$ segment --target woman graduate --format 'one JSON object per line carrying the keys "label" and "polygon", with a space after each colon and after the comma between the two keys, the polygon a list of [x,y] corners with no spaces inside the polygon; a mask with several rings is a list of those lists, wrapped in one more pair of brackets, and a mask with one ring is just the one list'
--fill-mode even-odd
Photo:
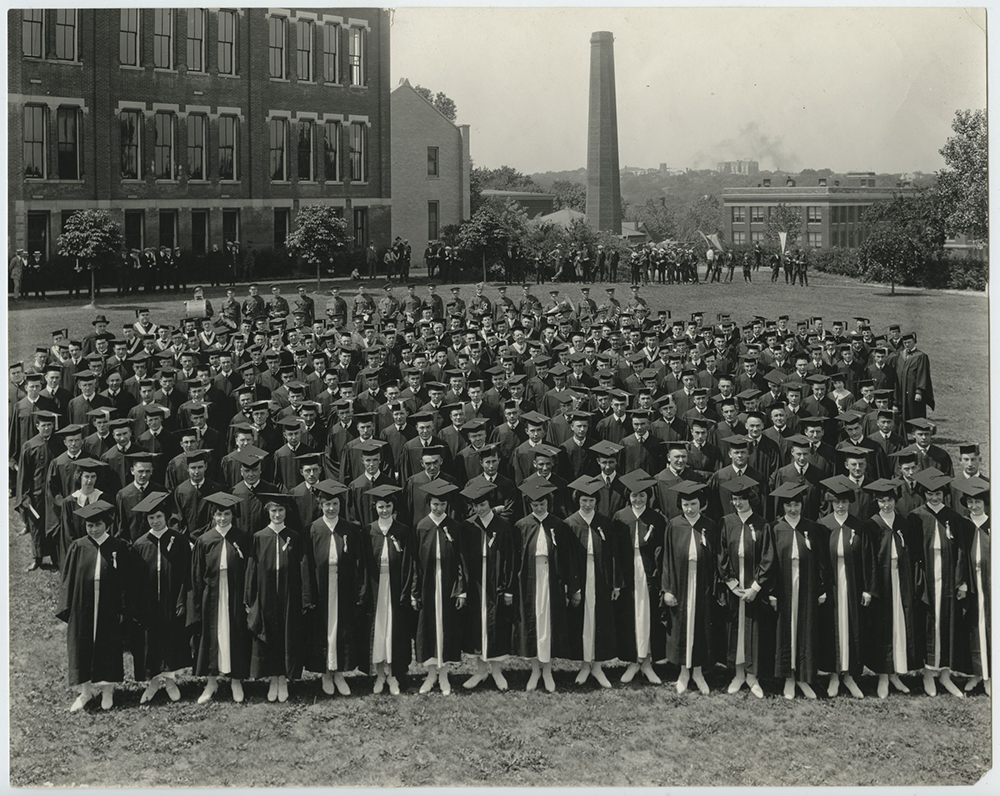
{"label": "woman graduate", "polygon": [[61,508],[62,518],[60,531],[63,541],[59,543],[65,548],[73,541],[86,535],[84,519],[76,514],[77,510],[98,501],[113,502],[113,492],[110,497],[97,487],[101,471],[108,465],[94,458],[82,457],[75,461],[74,481],[79,486],[67,496]]}
{"label": "woman graduate", "polygon": [[598,494],[605,485],[603,478],[584,475],[570,483],[578,509],[565,521],[572,534],[571,545],[582,588],[580,607],[568,609],[571,657],[582,662],[575,682],[583,685],[591,675],[603,688],[610,688],[611,684],[602,668],[603,662],[616,658],[616,636],[614,610],[614,601],[620,597],[622,576],[621,567],[615,567],[615,547],[611,519],[596,513]]}
{"label": "woman graduate", "polygon": [[878,696],[883,699],[888,696],[890,683],[903,694],[910,691],[898,675],[920,668],[917,638],[917,592],[922,575],[919,570],[920,536],[908,519],[895,511],[901,482],[889,479],[880,479],[863,487],[875,496],[879,509],[871,518],[872,541],[876,551],[876,579],[873,585],[873,622],[865,645],[866,665],[879,675]]}
{"label": "woman graduate", "polygon": [[307,619],[307,639],[305,653],[305,669],[322,673],[322,690],[330,696],[336,691],[345,696],[351,694],[343,672],[356,669],[362,656],[359,643],[358,628],[363,607],[366,579],[364,571],[361,528],[345,519],[347,487],[336,480],[326,480],[314,485],[323,515],[313,522],[308,530],[307,556],[315,607]]}
{"label": "woman graduate", "polygon": [[247,623],[247,612],[243,601],[251,546],[249,533],[233,521],[241,499],[219,491],[205,499],[212,507],[211,527],[195,541],[192,553],[191,614],[188,621],[195,629],[196,639],[193,675],[208,677],[205,689],[198,699],[200,705],[211,700],[218,689],[218,677],[229,677],[234,702],[241,703],[244,699],[242,681],[249,677],[252,639]]}
{"label": "woman graduate", "polygon": [[956,697],[963,698],[964,694],[951,679],[952,661],[961,644],[960,614],[961,602],[968,597],[967,521],[943,502],[953,479],[934,468],[929,468],[919,472],[915,477],[919,490],[923,493],[924,505],[913,510],[908,517],[921,534],[922,567],[925,587],[921,593],[923,610],[923,687],[928,696],[936,695],[935,678],[939,678],[942,686]]}
{"label": "woman graduate", "polygon": [[989,504],[990,483],[978,477],[956,479],[952,486],[961,494],[960,502],[969,512],[969,520],[972,526],[971,531],[967,536],[970,583],[970,593],[967,602],[966,630],[973,676],[965,685],[964,690],[969,693],[982,681],[987,696],[991,694],[991,605],[990,524],[986,509]]}
{"label": "woman graduate", "polygon": [[132,550],[135,560],[136,594],[137,602],[135,612],[139,627],[137,642],[133,649],[136,679],[148,679],[148,685],[140,699],[140,705],[149,702],[162,687],[172,701],[178,701],[181,695],[175,681],[178,671],[192,665],[191,650],[186,614],[191,571],[191,544],[182,536],[167,525],[172,500],[167,492],[152,492],[131,509],[133,513],[140,515],[147,530],[135,542]]}
{"label": "woman graduate", "polygon": [[514,527],[494,511],[493,504],[502,501],[494,483],[469,484],[461,493],[472,507],[473,516],[468,519],[462,534],[464,557],[467,566],[467,606],[464,619],[465,633],[465,650],[476,656],[477,670],[462,686],[467,689],[474,688],[491,675],[499,691],[506,691],[508,686],[500,665],[512,651],[516,610],[514,602],[517,591],[517,557]]}
{"label": "woman graduate", "polygon": [[678,505],[681,515],[671,519],[665,532],[661,586],[663,603],[667,608],[670,621],[666,641],[666,658],[681,667],[675,690],[684,694],[691,678],[702,695],[710,692],[703,675],[703,666],[712,666],[711,632],[719,585],[717,565],[717,529],[715,523],[701,514],[707,506],[708,486],[691,481],[683,481],[673,487],[678,494]]}
{"label": "woman graduate", "polygon": [[298,679],[302,669],[302,609],[312,606],[304,543],[299,535],[285,525],[287,509],[293,499],[290,494],[268,493],[265,497],[269,523],[252,536],[244,599],[248,612],[248,625],[253,636],[250,674],[252,678],[269,677],[268,701],[288,701],[288,679]]}
{"label": "woman graduate", "polygon": [[410,528],[395,518],[395,502],[402,490],[398,487],[385,484],[379,485],[364,494],[373,498],[377,519],[369,526],[364,544],[364,552],[367,581],[367,612],[370,662],[376,676],[373,689],[374,694],[382,693],[387,684],[391,695],[398,696],[411,660],[413,615],[410,606]]}
{"label": "woman graduate", "polygon": [[80,686],[80,694],[70,709],[72,713],[83,708],[94,695],[94,686],[100,687],[102,694],[101,707],[106,710],[112,708],[114,682],[123,682],[123,621],[127,620],[134,605],[131,553],[126,542],[108,534],[114,507],[104,501],[98,501],[76,510],[85,524],[86,536],[71,543],[63,564],[60,601],[56,616],[67,623],[68,684]]}
{"label": "woman graduate", "polygon": [[460,522],[448,516],[449,495],[458,491],[458,486],[438,478],[419,487],[429,495],[429,515],[416,522],[409,593],[412,607],[417,613],[415,645],[416,657],[427,669],[427,675],[419,690],[421,694],[429,693],[437,682],[443,695],[452,694],[448,676],[449,664],[462,662],[462,626],[465,614],[466,588],[466,567],[462,555]]}
{"label": "woman graduate", "polygon": [[650,507],[650,497],[657,481],[640,468],[619,478],[626,491],[629,504],[612,517],[616,560],[622,574],[620,597],[615,602],[615,612],[618,658],[629,663],[620,681],[629,684],[640,670],[649,682],[658,684],[662,682],[653,670],[652,663],[664,657],[664,628],[659,620],[658,611],[661,580],[662,546],[667,522],[661,514]]}
{"label": "woman graduate", "polygon": [[547,691],[554,692],[555,685],[550,666],[554,657],[566,657],[568,642],[566,615],[567,601],[575,608],[581,602],[581,588],[574,558],[570,549],[569,530],[563,521],[549,512],[556,488],[548,484],[526,481],[519,487],[527,499],[529,514],[515,524],[519,538],[520,654],[530,659],[531,671],[526,687],[527,692],[536,690],[540,675]]}
{"label": "woman graduate", "polygon": [[719,577],[729,590],[728,599],[729,618],[727,644],[727,664],[735,670],[735,675],[727,690],[731,694],[736,693],[747,683],[753,695],[761,700],[764,695],[758,679],[773,675],[775,615],[768,601],[773,574],[773,540],[770,527],[761,516],[752,510],[749,497],[760,487],[756,481],[745,476],[736,476],[721,485],[729,491],[734,512],[724,515],[721,522],[719,558]]}
{"label": "woman graduate", "polygon": [[811,685],[816,680],[820,651],[819,642],[819,607],[826,601],[828,576],[827,540],[825,529],[802,516],[803,494],[808,487],[785,482],[770,494],[777,499],[777,520],[773,527],[775,572],[770,602],[777,610],[775,676],[785,679],[784,698],[794,700],[796,684],[807,698],[815,699],[816,695]]}
{"label": "woman graduate", "polygon": [[829,672],[828,696],[835,697],[839,691],[841,678],[851,695],[860,699],[864,696],[854,678],[862,673],[865,654],[863,647],[867,637],[866,628],[870,625],[872,596],[876,577],[876,556],[867,520],[849,513],[850,504],[855,494],[855,485],[844,476],[840,475],[820,481],[826,489],[826,500],[832,511],[818,522],[827,530],[829,545],[828,554],[830,565],[829,599],[820,611],[822,619],[820,669]]}

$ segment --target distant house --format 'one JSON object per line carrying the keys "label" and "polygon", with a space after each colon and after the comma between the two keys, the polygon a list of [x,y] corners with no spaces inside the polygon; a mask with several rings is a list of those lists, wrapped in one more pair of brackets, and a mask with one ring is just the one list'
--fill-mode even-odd
{"label": "distant house", "polygon": [[559,210],[549,214],[536,216],[533,221],[540,226],[549,225],[561,227],[568,230],[574,221],[586,221],[586,214],[568,207],[564,207]]}
{"label": "distant house", "polygon": [[536,192],[517,191],[493,189],[482,190],[483,199],[496,199],[502,202],[512,199],[522,206],[529,218],[552,213],[554,209],[555,194]]}
{"label": "distant house", "polygon": [[421,251],[428,241],[439,239],[442,227],[458,224],[471,218],[470,201],[470,125],[455,125],[416,91],[405,77],[391,92],[391,171],[393,202],[392,235],[409,241],[414,252]]}

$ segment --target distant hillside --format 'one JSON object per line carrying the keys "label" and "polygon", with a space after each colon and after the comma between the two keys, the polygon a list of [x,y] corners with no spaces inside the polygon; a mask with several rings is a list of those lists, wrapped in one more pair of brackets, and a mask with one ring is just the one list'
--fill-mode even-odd
{"label": "distant hillside", "polygon": [[571,171],[547,172],[534,174],[530,176],[540,188],[547,191],[551,189],[554,182],[559,181],[565,181],[583,184],[586,184],[587,174],[586,167]]}

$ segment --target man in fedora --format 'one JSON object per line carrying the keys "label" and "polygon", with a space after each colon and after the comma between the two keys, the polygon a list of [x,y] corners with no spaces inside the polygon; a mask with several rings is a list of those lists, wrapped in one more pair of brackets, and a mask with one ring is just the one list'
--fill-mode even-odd
{"label": "man in fedora", "polygon": [[9,275],[12,282],[14,300],[19,301],[27,292],[24,280],[26,267],[25,250],[19,247],[15,253],[9,264]]}

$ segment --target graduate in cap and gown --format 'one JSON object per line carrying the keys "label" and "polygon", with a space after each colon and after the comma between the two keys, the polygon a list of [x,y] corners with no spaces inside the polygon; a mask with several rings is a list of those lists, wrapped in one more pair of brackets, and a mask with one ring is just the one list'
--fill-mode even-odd
{"label": "graduate in cap and gown", "polygon": [[318,483],[314,488],[322,514],[308,529],[307,557],[315,606],[307,618],[307,640],[305,652],[305,668],[322,674],[322,690],[327,694],[350,695],[350,690],[343,673],[355,669],[362,658],[358,632],[367,582],[364,569],[362,528],[346,519],[346,503],[347,487],[338,481],[326,480]]}
{"label": "graduate in cap and gown", "polygon": [[288,701],[288,679],[298,679],[302,670],[302,610],[312,605],[304,543],[301,536],[284,524],[292,497],[278,492],[266,495],[269,524],[252,536],[244,600],[248,610],[248,624],[253,635],[250,677],[256,678],[269,677],[268,701]]}
{"label": "graduate in cap and gown", "polygon": [[461,541],[461,523],[448,515],[449,503],[460,489],[451,482],[438,478],[419,487],[428,495],[429,514],[417,521],[413,543],[410,594],[412,609],[417,612],[415,647],[417,660],[427,668],[427,675],[419,690],[421,694],[429,693],[437,683],[443,695],[452,694],[448,676],[449,664],[461,662],[467,585],[466,566],[463,557]]}
{"label": "graduate in cap and gown", "polygon": [[212,526],[196,539],[192,553],[191,600],[188,621],[195,634],[195,657],[192,674],[207,677],[205,689],[198,699],[199,705],[211,701],[218,688],[218,677],[229,676],[234,703],[244,700],[242,681],[249,677],[252,639],[248,624],[244,597],[251,544],[248,532],[234,521],[241,499],[220,491],[205,498],[212,508]]}
{"label": "graduate in cap and gown", "polygon": [[668,611],[669,625],[666,640],[666,658],[680,667],[676,688],[678,693],[685,693],[691,678],[702,695],[710,692],[702,668],[713,664],[712,633],[713,621],[717,616],[721,585],[718,578],[718,532],[716,524],[701,513],[707,508],[708,486],[687,480],[675,486],[681,515],[671,519],[664,534],[661,588],[663,602]]}
{"label": "graduate in cap and gown", "polygon": [[584,475],[570,483],[578,510],[567,518],[566,523],[572,533],[571,548],[576,560],[576,567],[582,588],[580,606],[568,610],[571,658],[582,662],[575,683],[584,684],[591,675],[603,688],[610,688],[611,684],[602,668],[603,663],[615,658],[617,646],[615,624],[614,603],[621,595],[622,568],[615,563],[616,546],[610,518],[597,513],[598,494],[606,484],[602,477]]}
{"label": "graduate in cap and gown", "polygon": [[850,513],[856,485],[842,474],[821,480],[831,512],[818,522],[827,530],[829,544],[830,578],[827,601],[820,610],[823,626],[821,633],[821,670],[829,672],[828,696],[836,697],[842,680],[852,696],[860,699],[864,696],[854,677],[862,673],[866,656],[864,646],[869,636],[867,630],[871,623],[872,613],[871,603],[877,576],[877,562],[872,537],[867,520]]}
{"label": "graduate in cap and gown", "polygon": [[494,504],[502,500],[495,483],[470,482],[460,493],[471,506],[473,514],[467,521],[462,533],[463,553],[467,567],[467,603],[465,619],[465,650],[476,657],[476,671],[462,686],[467,689],[474,688],[490,676],[500,691],[507,691],[508,685],[500,664],[513,652],[513,638],[517,609],[514,603],[517,587],[517,544],[513,526],[495,511]]}
{"label": "graduate in cap and gown", "polygon": [[549,512],[557,489],[550,484],[529,480],[519,486],[528,501],[528,514],[516,523],[519,543],[520,654],[530,659],[531,671],[526,687],[527,692],[536,690],[540,676],[547,691],[553,692],[556,686],[552,674],[552,658],[566,656],[568,641],[566,608],[567,602],[575,609],[582,599],[579,577],[570,547],[569,530],[565,522]]}
{"label": "graduate in cap and gown", "polygon": [[785,482],[770,494],[777,499],[776,516],[780,517],[773,526],[775,573],[770,601],[777,611],[775,676],[785,680],[784,698],[794,700],[796,685],[809,700],[817,698],[812,686],[817,676],[820,653],[819,630],[819,608],[827,600],[828,577],[828,542],[824,528],[802,516],[804,486]]}
{"label": "graduate in cap and gown", "polygon": [[85,523],[86,536],[70,543],[63,561],[59,607],[55,615],[67,624],[68,684],[80,686],[80,694],[71,707],[71,713],[82,709],[95,695],[94,686],[99,687],[102,693],[101,707],[106,710],[112,708],[114,683],[123,681],[124,623],[129,620],[135,603],[133,597],[132,557],[126,542],[109,534],[114,507],[104,501],[98,501],[77,510]]}
{"label": "graduate in cap and gown", "polygon": [[768,601],[773,573],[773,540],[770,527],[761,515],[751,510],[750,497],[759,485],[747,476],[741,476],[725,482],[722,487],[730,492],[733,512],[723,515],[720,526],[719,557],[719,576],[728,589],[727,665],[734,669],[735,675],[727,690],[730,694],[738,692],[745,683],[757,699],[764,698],[758,678],[773,676],[775,614]]}
{"label": "graduate in cap and gown", "polygon": [[972,531],[966,536],[968,546],[967,555],[969,570],[969,595],[966,602],[965,630],[972,677],[965,685],[964,690],[969,693],[982,681],[987,696],[991,694],[992,657],[991,652],[991,546],[990,521],[986,511],[989,505],[990,483],[977,476],[967,478],[956,478],[952,485],[953,489],[958,491],[960,504],[967,512]]}
{"label": "graduate in cap and gown", "polygon": [[951,679],[952,661],[961,646],[962,634],[960,628],[962,601],[968,599],[968,522],[955,511],[944,504],[944,496],[950,494],[951,477],[932,467],[918,472],[915,478],[926,503],[910,512],[909,520],[920,534],[918,553],[921,557],[925,588],[921,591],[923,646],[923,687],[928,696],[936,695],[935,679],[939,679],[942,686],[956,697],[964,697],[963,693]]}
{"label": "graduate in cap and gown", "polygon": [[167,526],[170,515],[170,495],[166,492],[152,492],[131,510],[143,517],[146,530],[133,544],[136,585],[136,601],[135,614],[138,624],[137,640],[132,646],[136,679],[148,679],[148,685],[140,699],[140,705],[149,701],[163,687],[172,701],[178,701],[181,695],[175,681],[178,671],[191,665],[191,647],[186,615],[191,569],[191,547],[187,539]]}
{"label": "graduate in cap and gown", "polygon": [[396,502],[403,491],[398,487],[383,483],[370,490],[377,516],[367,529],[367,538],[363,546],[367,579],[367,612],[370,664],[376,676],[373,692],[379,695],[387,686],[394,697],[400,694],[400,680],[405,678],[412,656],[412,635],[413,617],[410,600],[410,546],[412,541],[410,528],[396,518]]}
{"label": "graduate in cap and gown", "polygon": [[76,514],[79,509],[102,500],[111,502],[105,492],[98,488],[100,473],[106,466],[102,461],[88,457],[77,458],[73,480],[77,487],[65,497],[62,508],[62,522],[60,528],[61,538],[59,542],[60,549],[67,549],[72,542],[86,535],[84,519]]}
{"label": "graduate in cap and gown", "polygon": [[664,517],[650,506],[650,500],[656,481],[645,470],[640,469],[628,473],[620,479],[626,490],[628,504],[612,517],[617,563],[622,572],[621,590],[618,600],[614,601],[617,642],[617,658],[629,663],[620,681],[628,684],[641,671],[649,682],[658,684],[662,682],[653,669],[652,662],[664,657],[664,626],[659,620],[663,542],[666,525]]}

